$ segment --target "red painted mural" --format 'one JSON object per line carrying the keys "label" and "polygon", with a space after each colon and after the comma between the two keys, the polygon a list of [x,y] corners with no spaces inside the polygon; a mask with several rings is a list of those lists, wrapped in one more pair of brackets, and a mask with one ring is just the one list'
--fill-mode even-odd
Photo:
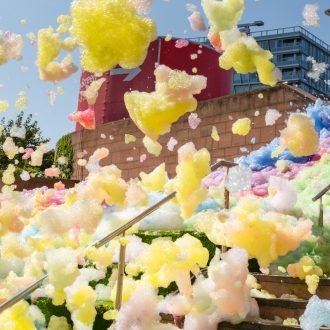
{"label": "red painted mural", "polygon": [[[128,70],[117,67],[103,75],[106,79],[99,92],[99,96],[95,105],[96,125],[110,122],[129,117],[125,107],[124,100],[124,92],[132,90],[136,90],[149,92],[153,91],[155,87],[154,76],[153,72],[157,63],[166,65],[173,69],[185,70],[188,74],[193,74],[193,68],[197,69],[196,74],[205,75],[208,79],[207,88],[200,94],[195,96],[199,101],[212,99],[218,97],[231,94],[232,84],[232,72],[220,69],[218,63],[219,53],[210,47],[194,42],[189,42],[188,46],[181,48],[175,47],[176,39],[166,41],[160,37],[150,45],[146,59],[140,67]],[[92,81],[101,78],[87,72],[82,72],[80,91],[83,91]],[[78,110],[81,111],[87,109],[87,102],[79,95]],[[83,128],[77,123],[76,131]]]}

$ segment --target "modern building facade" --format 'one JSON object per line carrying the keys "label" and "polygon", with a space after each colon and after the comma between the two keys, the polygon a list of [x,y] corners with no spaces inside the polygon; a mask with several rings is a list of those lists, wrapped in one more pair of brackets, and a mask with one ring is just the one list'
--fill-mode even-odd
{"label": "modern building facade", "polygon": [[[298,27],[283,28],[253,32],[251,34],[257,41],[261,47],[271,51],[273,55],[273,62],[282,72],[282,81],[300,88],[307,92],[319,97],[330,99],[330,46],[302,27]],[[256,73],[243,75],[234,73],[233,80],[233,92],[236,93],[244,92],[249,90],[267,87],[261,84]],[[311,71],[312,67],[311,57],[319,63],[323,62],[329,64],[325,73],[321,74],[320,79],[316,81],[308,77],[307,73]]]}

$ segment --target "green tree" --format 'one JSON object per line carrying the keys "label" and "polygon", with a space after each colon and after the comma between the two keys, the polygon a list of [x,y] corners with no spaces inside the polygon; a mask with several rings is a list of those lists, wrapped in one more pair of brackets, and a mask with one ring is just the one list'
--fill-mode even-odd
{"label": "green tree", "polygon": [[18,153],[14,158],[10,160],[4,152],[3,149],[3,145],[7,137],[10,137],[10,131],[14,126],[19,127],[24,127],[26,131],[25,138],[23,139],[16,137],[12,137],[15,144],[18,148],[31,148],[35,150],[39,145],[48,143],[51,139],[44,138],[41,130],[37,121],[33,121],[32,114],[28,115],[24,121],[24,113],[20,112],[15,120],[10,120],[6,121],[3,117],[0,122],[3,127],[3,131],[0,137],[0,170],[1,172],[7,168],[10,163],[15,164],[18,174],[23,170],[27,170],[29,172],[35,173],[39,176],[43,176],[43,170],[48,167],[52,166],[54,159],[54,151],[52,150],[48,152],[44,155],[44,161],[41,167],[34,167],[29,164],[30,160],[22,160],[23,153]]}

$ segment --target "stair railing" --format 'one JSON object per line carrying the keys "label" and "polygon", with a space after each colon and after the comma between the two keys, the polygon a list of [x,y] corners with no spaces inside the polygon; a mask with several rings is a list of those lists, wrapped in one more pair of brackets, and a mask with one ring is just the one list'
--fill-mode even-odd
{"label": "stair railing", "polygon": [[[88,246],[98,248],[103,246],[118,236],[125,236],[125,232],[133,226],[158,209],[176,196],[176,192],[172,192],[150,207],[126,223],[115,230],[98,241]],[[121,309],[125,262],[125,257],[126,247],[124,243],[120,243],[117,284],[116,299],[115,306],[117,310]],[[30,285],[30,286],[18,293],[10,299],[0,305],[0,313],[26,298],[35,290],[42,285],[43,281],[48,278],[48,274],[45,275]],[[239,165],[236,163],[224,160],[220,160],[211,165],[211,173],[220,167],[226,167],[226,174],[227,176],[230,168]],[[224,194],[225,208],[229,208],[229,191],[225,188]]]}
{"label": "stair railing", "polygon": [[330,190],[330,184],[328,184],[325,188],[321,190],[318,194],[313,197],[312,200],[312,201],[316,202],[314,201],[320,200],[318,225],[322,232],[324,224],[323,222],[324,218],[323,205],[322,197]]}

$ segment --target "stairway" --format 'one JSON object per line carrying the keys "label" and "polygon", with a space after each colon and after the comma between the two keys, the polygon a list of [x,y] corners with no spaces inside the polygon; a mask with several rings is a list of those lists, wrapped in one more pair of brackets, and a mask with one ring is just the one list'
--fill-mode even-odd
{"label": "stairway", "polygon": [[[225,330],[241,329],[244,330],[273,330],[300,329],[296,326],[284,326],[282,321],[288,318],[294,318],[298,320],[300,316],[304,313],[308,300],[311,296],[307,290],[307,286],[303,281],[287,276],[269,275],[265,275],[258,273],[253,273],[262,289],[278,297],[269,299],[263,298],[256,298],[260,311],[260,319],[247,321],[237,325],[233,325],[226,322],[220,323],[218,329]],[[40,298],[35,303],[42,311],[45,315],[48,322],[51,315],[64,316],[71,322],[70,315],[65,306],[53,306],[50,299],[46,298]],[[182,231],[144,231],[136,234],[145,242],[150,244],[153,239],[159,237],[170,237],[174,240],[188,232]],[[93,329],[98,330],[105,330],[111,325],[111,321],[107,321],[103,319],[103,314],[108,310],[113,308],[113,302],[98,302],[97,307],[97,315]],[[330,279],[321,279],[318,288],[317,295],[323,299],[330,299]],[[189,232],[192,235],[198,238],[209,251],[212,258],[216,247],[212,242],[210,242],[204,234],[200,233]],[[172,315],[162,315],[162,323],[174,323]],[[177,288],[171,288],[161,290],[161,294],[165,295]],[[249,267],[255,271],[255,262],[251,261]],[[110,269],[108,276],[112,273]],[[181,323],[184,322],[182,317]]]}

